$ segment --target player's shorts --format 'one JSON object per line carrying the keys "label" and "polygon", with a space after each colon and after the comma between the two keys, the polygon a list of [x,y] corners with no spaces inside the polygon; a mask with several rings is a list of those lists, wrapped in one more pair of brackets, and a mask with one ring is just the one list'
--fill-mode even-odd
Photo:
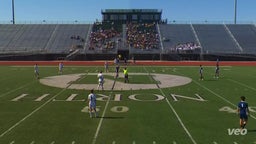
{"label": "player's shorts", "polygon": [[96,108],[96,104],[89,104],[89,108],[92,109]]}
{"label": "player's shorts", "polygon": [[244,119],[247,120],[248,118],[247,114],[240,114],[240,119]]}
{"label": "player's shorts", "polygon": [[128,75],[125,75],[124,78],[128,79]]}
{"label": "player's shorts", "polygon": [[105,80],[99,79],[98,81],[100,85],[103,85],[104,81]]}

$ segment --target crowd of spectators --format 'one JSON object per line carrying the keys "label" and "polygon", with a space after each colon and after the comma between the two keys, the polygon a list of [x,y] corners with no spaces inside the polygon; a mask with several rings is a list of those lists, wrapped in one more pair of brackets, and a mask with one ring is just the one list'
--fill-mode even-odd
{"label": "crowd of spectators", "polygon": [[155,48],[159,48],[159,36],[156,29],[156,24],[154,23],[130,23],[128,24],[127,25],[127,32],[126,30],[127,38],[127,42],[129,46],[133,48],[137,48],[145,50],[149,50]]}
{"label": "crowd of spectators", "polygon": [[176,45],[175,48],[176,52],[181,53],[193,53],[193,52],[201,49],[200,45],[196,44],[198,43],[190,42],[186,42],[188,43],[181,43]]}
{"label": "crowd of spectators", "polygon": [[115,48],[115,46],[117,39],[120,35],[120,33],[116,28],[113,22],[108,24],[104,23],[104,24],[100,22],[95,22],[97,23],[94,23],[92,31],[90,34],[89,49],[92,50],[98,49],[101,50],[106,49],[104,50],[109,50]]}

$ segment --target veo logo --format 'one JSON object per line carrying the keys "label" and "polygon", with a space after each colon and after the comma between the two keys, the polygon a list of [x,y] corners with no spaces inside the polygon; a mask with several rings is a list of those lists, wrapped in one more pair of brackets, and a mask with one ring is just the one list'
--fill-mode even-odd
{"label": "veo logo", "polygon": [[243,135],[243,136],[247,134],[247,129],[237,129],[239,128],[235,129],[236,128],[230,129],[229,127],[228,131],[228,135]]}

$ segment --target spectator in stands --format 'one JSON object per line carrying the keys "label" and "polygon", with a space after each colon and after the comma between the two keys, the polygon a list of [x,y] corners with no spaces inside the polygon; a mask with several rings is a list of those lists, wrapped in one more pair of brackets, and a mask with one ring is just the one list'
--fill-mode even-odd
{"label": "spectator in stands", "polygon": [[154,48],[158,48],[159,44],[159,36],[157,32],[155,23],[149,23],[139,24],[129,23],[127,26],[127,43],[128,43],[130,47],[137,48],[144,50],[150,50]]}

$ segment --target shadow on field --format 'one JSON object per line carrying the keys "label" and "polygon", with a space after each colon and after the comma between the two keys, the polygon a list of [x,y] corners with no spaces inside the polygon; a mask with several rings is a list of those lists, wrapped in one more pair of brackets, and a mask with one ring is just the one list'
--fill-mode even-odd
{"label": "shadow on field", "polygon": [[254,129],[248,130],[250,129],[246,130],[249,132],[253,132],[256,133],[256,129]]}

